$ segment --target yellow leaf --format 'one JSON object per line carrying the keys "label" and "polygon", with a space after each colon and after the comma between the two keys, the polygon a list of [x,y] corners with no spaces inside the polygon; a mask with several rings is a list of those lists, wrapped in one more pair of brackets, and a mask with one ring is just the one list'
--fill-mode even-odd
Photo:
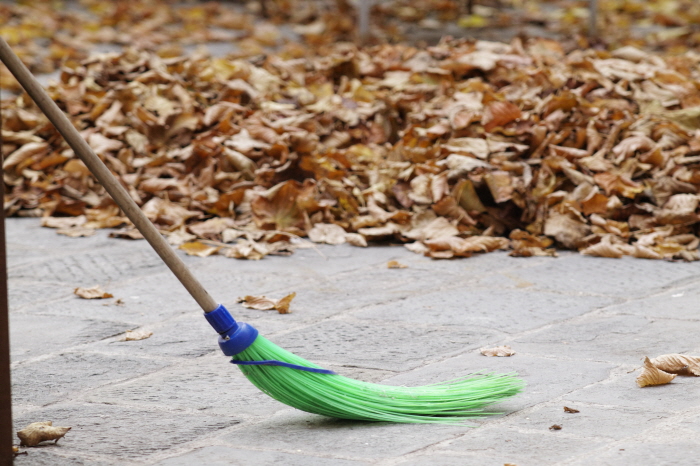
{"label": "yellow leaf", "polygon": [[66,434],[72,427],[56,427],[52,426],[52,421],[44,421],[30,424],[23,429],[17,432],[17,436],[19,437],[21,446],[35,446],[44,441],[53,440],[57,443],[59,439],[66,435]]}
{"label": "yellow leaf", "polygon": [[183,250],[186,254],[201,257],[206,257],[216,253],[221,248],[213,246],[210,246],[198,241],[194,241],[180,245],[179,248]]}
{"label": "yellow leaf", "polygon": [[511,348],[511,347],[507,345],[500,346],[491,348],[484,348],[480,349],[480,353],[485,356],[492,357],[508,357],[517,354]]}
{"label": "yellow leaf", "polygon": [[102,290],[98,284],[90,288],[85,288],[79,287],[74,289],[74,294],[84,299],[103,299],[112,298],[113,295]]}
{"label": "yellow leaf", "polygon": [[648,357],[645,356],[643,372],[637,377],[636,381],[639,387],[644,387],[648,386],[661,385],[669,383],[676,377],[676,374],[670,374],[657,368],[653,365]]}

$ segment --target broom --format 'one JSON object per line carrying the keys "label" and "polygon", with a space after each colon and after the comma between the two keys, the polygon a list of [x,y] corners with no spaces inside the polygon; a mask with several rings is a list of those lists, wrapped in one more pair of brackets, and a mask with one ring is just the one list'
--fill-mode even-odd
{"label": "broom", "polygon": [[110,171],[94,152],[5,41],[0,36],[0,58],[37,105],[153,248],[203,310],[207,320],[220,335],[219,344],[222,350],[253,384],[265,393],[281,402],[304,411],[344,419],[417,423],[462,424],[467,418],[494,413],[484,411],[485,407],[518,393],[524,388],[524,382],[510,374],[475,373],[463,378],[421,387],[388,386],[353,380],[324,369],[276,345],[258,334],[255,328],[245,323],[237,323],[223,305],[217,304],[184,264]]}

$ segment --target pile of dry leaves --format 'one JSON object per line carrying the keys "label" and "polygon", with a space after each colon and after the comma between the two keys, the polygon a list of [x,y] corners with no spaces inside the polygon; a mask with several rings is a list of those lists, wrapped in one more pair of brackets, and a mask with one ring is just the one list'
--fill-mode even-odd
{"label": "pile of dry leaves", "polygon": [[[289,253],[294,238],[307,236],[315,242],[364,244],[368,241],[394,241],[436,259],[509,248],[515,256],[554,255],[554,245],[598,256],[696,260],[700,158],[699,55],[691,52],[666,59],[628,47],[611,52],[582,50],[565,53],[554,40],[514,40],[511,44],[449,39],[425,50],[396,44],[360,49],[347,43],[321,48],[319,55],[303,58],[272,55],[241,59],[210,58],[203,55],[168,57],[137,50],[98,56],[63,69],[59,83],[49,91],[152,221],[174,242],[194,254],[256,259],[271,253]],[[45,215],[44,223],[75,235],[89,234],[92,229],[125,225],[127,221],[26,96],[2,103],[7,205],[10,215]],[[139,236],[127,229],[122,236]]]}

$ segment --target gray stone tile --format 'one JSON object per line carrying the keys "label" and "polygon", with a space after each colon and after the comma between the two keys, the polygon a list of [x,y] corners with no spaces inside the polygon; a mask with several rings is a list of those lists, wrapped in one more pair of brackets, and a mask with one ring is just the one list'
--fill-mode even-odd
{"label": "gray stone tile", "polygon": [[590,455],[583,455],[573,459],[565,464],[573,466],[586,466],[592,464],[607,466],[628,465],[691,466],[697,464],[697,456],[700,451],[700,441],[696,431],[689,430],[674,424],[670,424],[661,428],[650,430],[647,434],[625,439],[602,448]]}
{"label": "gray stone tile", "polygon": [[565,254],[560,258],[541,263],[531,267],[485,276],[477,282],[481,286],[517,288],[526,286],[534,290],[547,290],[562,293],[577,293],[632,298],[649,295],[671,285],[695,279],[700,275],[700,270],[693,263],[674,263],[662,261],[642,260],[627,257],[620,259],[611,259]]}
{"label": "gray stone tile", "polygon": [[289,408],[263,393],[245,378],[236,365],[229,363],[230,359],[222,354],[216,354],[190,360],[137,378],[118,383],[113,383],[91,391],[85,395],[85,400],[92,403],[126,404],[186,410],[195,410],[203,414],[243,417],[265,417]]}
{"label": "gray stone tile", "polygon": [[539,466],[547,464],[557,464],[575,456],[594,451],[609,442],[598,439],[587,439],[584,443],[579,438],[567,436],[563,431],[551,431],[546,428],[542,431],[521,431],[508,427],[496,427],[473,429],[456,439],[431,449],[431,453],[439,454],[444,452],[459,453],[469,452],[478,454],[493,460],[485,464],[499,464],[493,461],[498,461],[501,465],[505,463],[513,463],[519,466]]}
{"label": "gray stone tile", "polygon": [[13,404],[43,405],[65,400],[83,391],[130,378],[160,369],[171,363],[160,359],[119,356],[110,356],[93,353],[67,352],[31,363],[15,365],[12,370],[13,392]]}
{"label": "gray stone tile", "polygon": [[470,348],[476,348],[495,336],[495,332],[484,329],[453,328],[423,325],[410,325],[334,319],[322,322],[316,325],[289,333],[276,338],[275,342],[280,346],[307,359],[327,361],[334,364],[359,366],[369,368],[401,371],[415,368],[421,365]]}
{"label": "gray stone tile", "polygon": [[53,308],[56,301],[70,299],[74,296],[72,291],[76,288],[64,284],[52,283],[47,283],[40,281],[21,279],[12,279],[8,288],[8,298],[11,311],[24,310],[29,307],[38,307],[39,304],[43,304],[42,308]]}
{"label": "gray stone tile", "polygon": [[[637,386],[635,379],[640,374],[640,370],[620,369],[615,371],[615,376],[606,381],[573,391],[566,396],[573,402],[595,403],[604,406],[646,410],[653,412],[662,412],[673,413],[684,412],[692,408],[700,407],[700,390],[696,390],[698,380],[693,377],[676,377],[671,383],[659,386],[652,386],[641,388]],[[641,369],[641,360],[639,365]]]}
{"label": "gray stone tile", "polygon": [[39,446],[30,448],[21,447],[22,454],[15,457],[14,462],[14,466],[97,466],[115,465],[119,463],[100,458],[100,459],[80,453],[64,455],[64,449],[62,444],[66,440],[60,440],[59,443],[49,442],[40,444]]}
{"label": "gray stone tile", "polygon": [[10,325],[11,351],[12,361],[16,362],[48,354],[78,345],[101,340],[124,332],[134,328],[134,325],[121,322],[115,322],[75,317],[68,317],[49,315],[10,313]]}
{"label": "gray stone tile", "polygon": [[467,452],[459,452],[439,453],[431,452],[409,456],[409,457],[400,459],[399,466],[423,466],[427,465],[434,466],[503,466],[505,462],[501,459]]}
{"label": "gray stone tile", "polygon": [[[562,401],[544,403],[526,411],[511,414],[508,419],[508,426],[524,431],[538,431],[545,432],[553,425],[560,425],[564,434],[581,438],[618,439],[637,435],[660,424],[670,418],[673,414],[662,409],[655,411],[645,408],[639,408],[612,406],[597,406],[569,400],[566,395]],[[566,413],[563,406],[579,410],[579,413]]]}
{"label": "gray stone tile", "polygon": [[514,339],[511,345],[523,352],[548,355],[554,357],[561,356],[574,359],[590,359],[620,363],[634,364],[642,360],[644,356],[653,356],[670,353],[682,353],[690,351],[698,345],[695,335],[700,329],[700,322],[690,322],[633,315],[599,314],[589,314]]}
{"label": "gray stone tile", "polygon": [[51,257],[44,260],[16,266],[9,270],[8,275],[12,278],[20,278],[44,281],[50,283],[65,283],[73,287],[86,286],[133,277],[136,273],[143,274],[155,273],[164,270],[165,266],[157,255],[148,246],[145,242],[131,242],[123,240],[108,247],[97,247],[74,252],[70,254]]}
{"label": "gray stone tile", "polygon": [[[662,319],[680,319],[692,321],[696,321],[700,319],[700,315],[698,312],[698,302],[700,302],[700,282],[694,281],[693,283],[679,287],[674,287],[657,295],[634,300],[609,308],[607,312],[644,316]],[[689,323],[689,325],[694,325],[694,323]]]}
{"label": "gray stone tile", "polygon": [[149,455],[196,440],[201,436],[216,434],[221,430],[235,425],[239,422],[232,416],[209,416],[174,410],[147,409],[121,405],[62,403],[23,414],[15,419],[15,425],[20,427],[39,419],[52,420],[54,425],[71,426],[71,430],[60,442],[63,455],[79,455],[83,454],[105,456],[119,459],[119,464],[138,461],[146,461]]}
{"label": "gray stone tile", "polygon": [[250,448],[277,451],[293,451],[313,456],[331,453],[358,459],[375,460],[400,456],[462,433],[469,427],[430,425],[377,423],[331,419],[298,411],[291,411],[282,413],[264,421],[233,430],[219,437],[219,439],[239,448]]}
{"label": "gray stone tile", "polygon": [[437,325],[493,328],[499,332],[514,333],[521,332],[574,317],[608,305],[616,301],[609,297],[589,296],[573,297],[554,293],[506,289],[502,290],[463,288],[447,288],[438,292],[424,293],[409,297],[399,302],[392,302],[375,306],[371,306],[353,314],[357,318],[375,321],[394,321]]}
{"label": "gray stone tile", "polygon": [[367,464],[371,464],[370,462],[327,457],[313,456],[283,452],[250,450],[220,446],[211,446],[195,450],[186,454],[154,463],[155,466],[190,466],[194,464],[205,464],[209,466],[249,466],[253,464],[261,466],[271,465],[300,466],[353,466]]}
{"label": "gray stone tile", "polygon": [[134,341],[123,341],[124,335],[90,344],[86,349],[107,354],[130,355],[141,355],[151,357],[177,357],[194,358],[214,352],[220,352],[218,344],[218,336],[204,318],[201,312],[197,312],[143,326],[142,328],[154,332],[151,336],[145,339]]}

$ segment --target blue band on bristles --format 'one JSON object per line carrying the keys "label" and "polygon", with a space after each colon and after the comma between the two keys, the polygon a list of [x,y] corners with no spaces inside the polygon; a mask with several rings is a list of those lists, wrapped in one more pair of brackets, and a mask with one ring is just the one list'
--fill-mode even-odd
{"label": "blue band on bristles", "polygon": [[279,366],[315,373],[333,375],[338,375],[334,371],[323,369],[318,368],[314,368],[287,363],[281,361],[275,360],[247,361],[232,360],[231,363],[239,365],[262,365]]}

